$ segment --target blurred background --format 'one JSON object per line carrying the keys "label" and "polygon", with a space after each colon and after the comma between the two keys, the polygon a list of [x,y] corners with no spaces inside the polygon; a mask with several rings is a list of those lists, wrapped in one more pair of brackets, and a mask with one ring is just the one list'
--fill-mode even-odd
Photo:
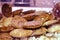
{"label": "blurred background", "polygon": [[47,8],[53,7],[54,4],[58,2],[60,2],[60,0],[0,0],[0,7],[5,3],[11,4],[14,8],[14,6],[19,7],[49,7]]}

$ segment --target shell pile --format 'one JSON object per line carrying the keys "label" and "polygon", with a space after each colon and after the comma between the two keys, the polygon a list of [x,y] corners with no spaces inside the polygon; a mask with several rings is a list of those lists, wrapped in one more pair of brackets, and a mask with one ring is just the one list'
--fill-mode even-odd
{"label": "shell pile", "polygon": [[[2,7],[2,14],[0,14],[1,15],[0,20],[0,40],[60,40],[60,15],[59,17],[60,13],[60,9],[59,11],[60,7],[60,4],[59,6],[60,2],[59,4],[58,2],[54,7],[52,11],[52,12],[41,11],[37,11],[37,12],[34,10],[30,10],[23,12],[23,9],[20,9],[12,12],[12,7],[10,5],[6,4],[5,3]],[[57,11],[58,11],[58,12],[57,13]]]}

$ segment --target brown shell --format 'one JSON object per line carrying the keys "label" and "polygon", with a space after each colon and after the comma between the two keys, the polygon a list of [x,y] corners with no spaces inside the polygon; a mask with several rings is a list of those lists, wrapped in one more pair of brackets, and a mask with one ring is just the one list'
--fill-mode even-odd
{"label": "brown shell", "polygon": [[48,20],[50,21],[46,21],[42,26],[48,26],[54,24],[58,22],[58,20]]}
{"label": "brown shell", "polygon": [[3,21],[3,26],[7,27],[10,26],[11,26],[12,21],[13,17],[7,17],[9,18],[4,18]]}
{"label": "brown shell", "polygon": [[23,10],[24,9],[20,9],[12,12],[13,16],[17,15],[21,15],[21,14]]}
{"label": "brown shell", "polygon": [[31,35],[39,35],[43,34],[47,32],[47,29],[45,27],[41,27],[41,28],[34,30],[33,29],[33,34]]}
{"label": "brown shell", "polygon": [[34,10],[29,10],[21,13],[25,15],[33,13],[36,11]]}
{"label": "brown shell", "polygon": [[13,27],[0,27],[0,32],[8,32],[14,29]]}
{"label": "brown shell", "polygon": [[49,20],[50,14],[49,16],[48,12],[43,11],[37,12],[36,15],[39,15],[32,19],[34,20],[26,22],[25,21],[24,28],[37,28],[41,26],[42,26],[42,24],[48,20]]}
{"label": "brown shell", "polygon": [[42,11],[38,12],[40,13],[38,17],[37,15],[36,19],[35,17],[34,20],[38,20],[44,22],[48,20],[49,20],[49,16],[48,12]]}
{"label": "brown shell", "polygon": [[9,17],[12,16],[12,7],[8,4],[3,4],[2,9],[2,13],[5,17]]}
{"label": "brown shell", "polygon": [[28,21],[30,22],[25,22],[24,24],[24,28],[33,28],[33,29],[41,27],[42,24],[44,24],[40,21]]}
{"label": "brown shell", "polygon": [[35,13],[35,10],[30,10],[22,12],[23,15],[21,16],[23,17],[27,20],[29,20],[29,21],[33,19],[35,18],[33,17],[37,16],[33,13]]}
{"label": "brown shell", "polygon": [[10,37],[9,33],[0,33],[0,40],[13,40],[11,36]]}
{"label": "brown shell", "polygon": [[23,23],[27,21],[24,19],[24,18],[17,15],[13,18],[11,25],[16,28],[22,28],[23,27]]}
{"label": "brown shell", "polygon": [[10,35],[14,37],[19,37],[17,38],[22,37],[27,37],[31,35],[33,31],[32,30],[28,30],[20,29],[14,29],[14,30],[10,32]]}
{"label": "brown shell", "polygon": [[24,18],[29,21],[33,20],[34,18],[38,16],[39,15],[34,14],[36,13],[30,13],[32,14],[28,14],[21,16]]}

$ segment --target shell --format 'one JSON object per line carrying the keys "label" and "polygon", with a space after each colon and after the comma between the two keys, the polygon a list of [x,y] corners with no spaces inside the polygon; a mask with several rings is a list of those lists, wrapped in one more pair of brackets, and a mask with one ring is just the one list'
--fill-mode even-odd
{"label": "shell", "polygon": [[10,35],[14,37],[26,37],[31,35],[33,31],[32,30],[28,30],[18,29],[14,29],[14,30],[10,32]]}

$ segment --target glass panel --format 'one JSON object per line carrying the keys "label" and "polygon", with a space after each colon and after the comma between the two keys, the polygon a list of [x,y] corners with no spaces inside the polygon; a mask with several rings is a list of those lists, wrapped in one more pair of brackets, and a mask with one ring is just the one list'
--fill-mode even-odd
{"label": "glass panel", "polygon": [[49,8],[53,7],[53,0],[34,0],[33,3],[34,1],[34,6],[37,7],[49,7]]}
{"label": "glass panel", "polygon": [[1,0],[1,2],[11,2],[11,0]]}
{"label": "glass panel", "polygon": [[14,4],[14,6],[18,6],[29,7],[31,5],[29,4]]}
{"label": "glass panel", "polygon": [[22,2],[22,0],[15,0],[15,2]]}
{"label": "glass panel", "polygon": [[30,2],[30,0],[23,0],[23,2]]}

